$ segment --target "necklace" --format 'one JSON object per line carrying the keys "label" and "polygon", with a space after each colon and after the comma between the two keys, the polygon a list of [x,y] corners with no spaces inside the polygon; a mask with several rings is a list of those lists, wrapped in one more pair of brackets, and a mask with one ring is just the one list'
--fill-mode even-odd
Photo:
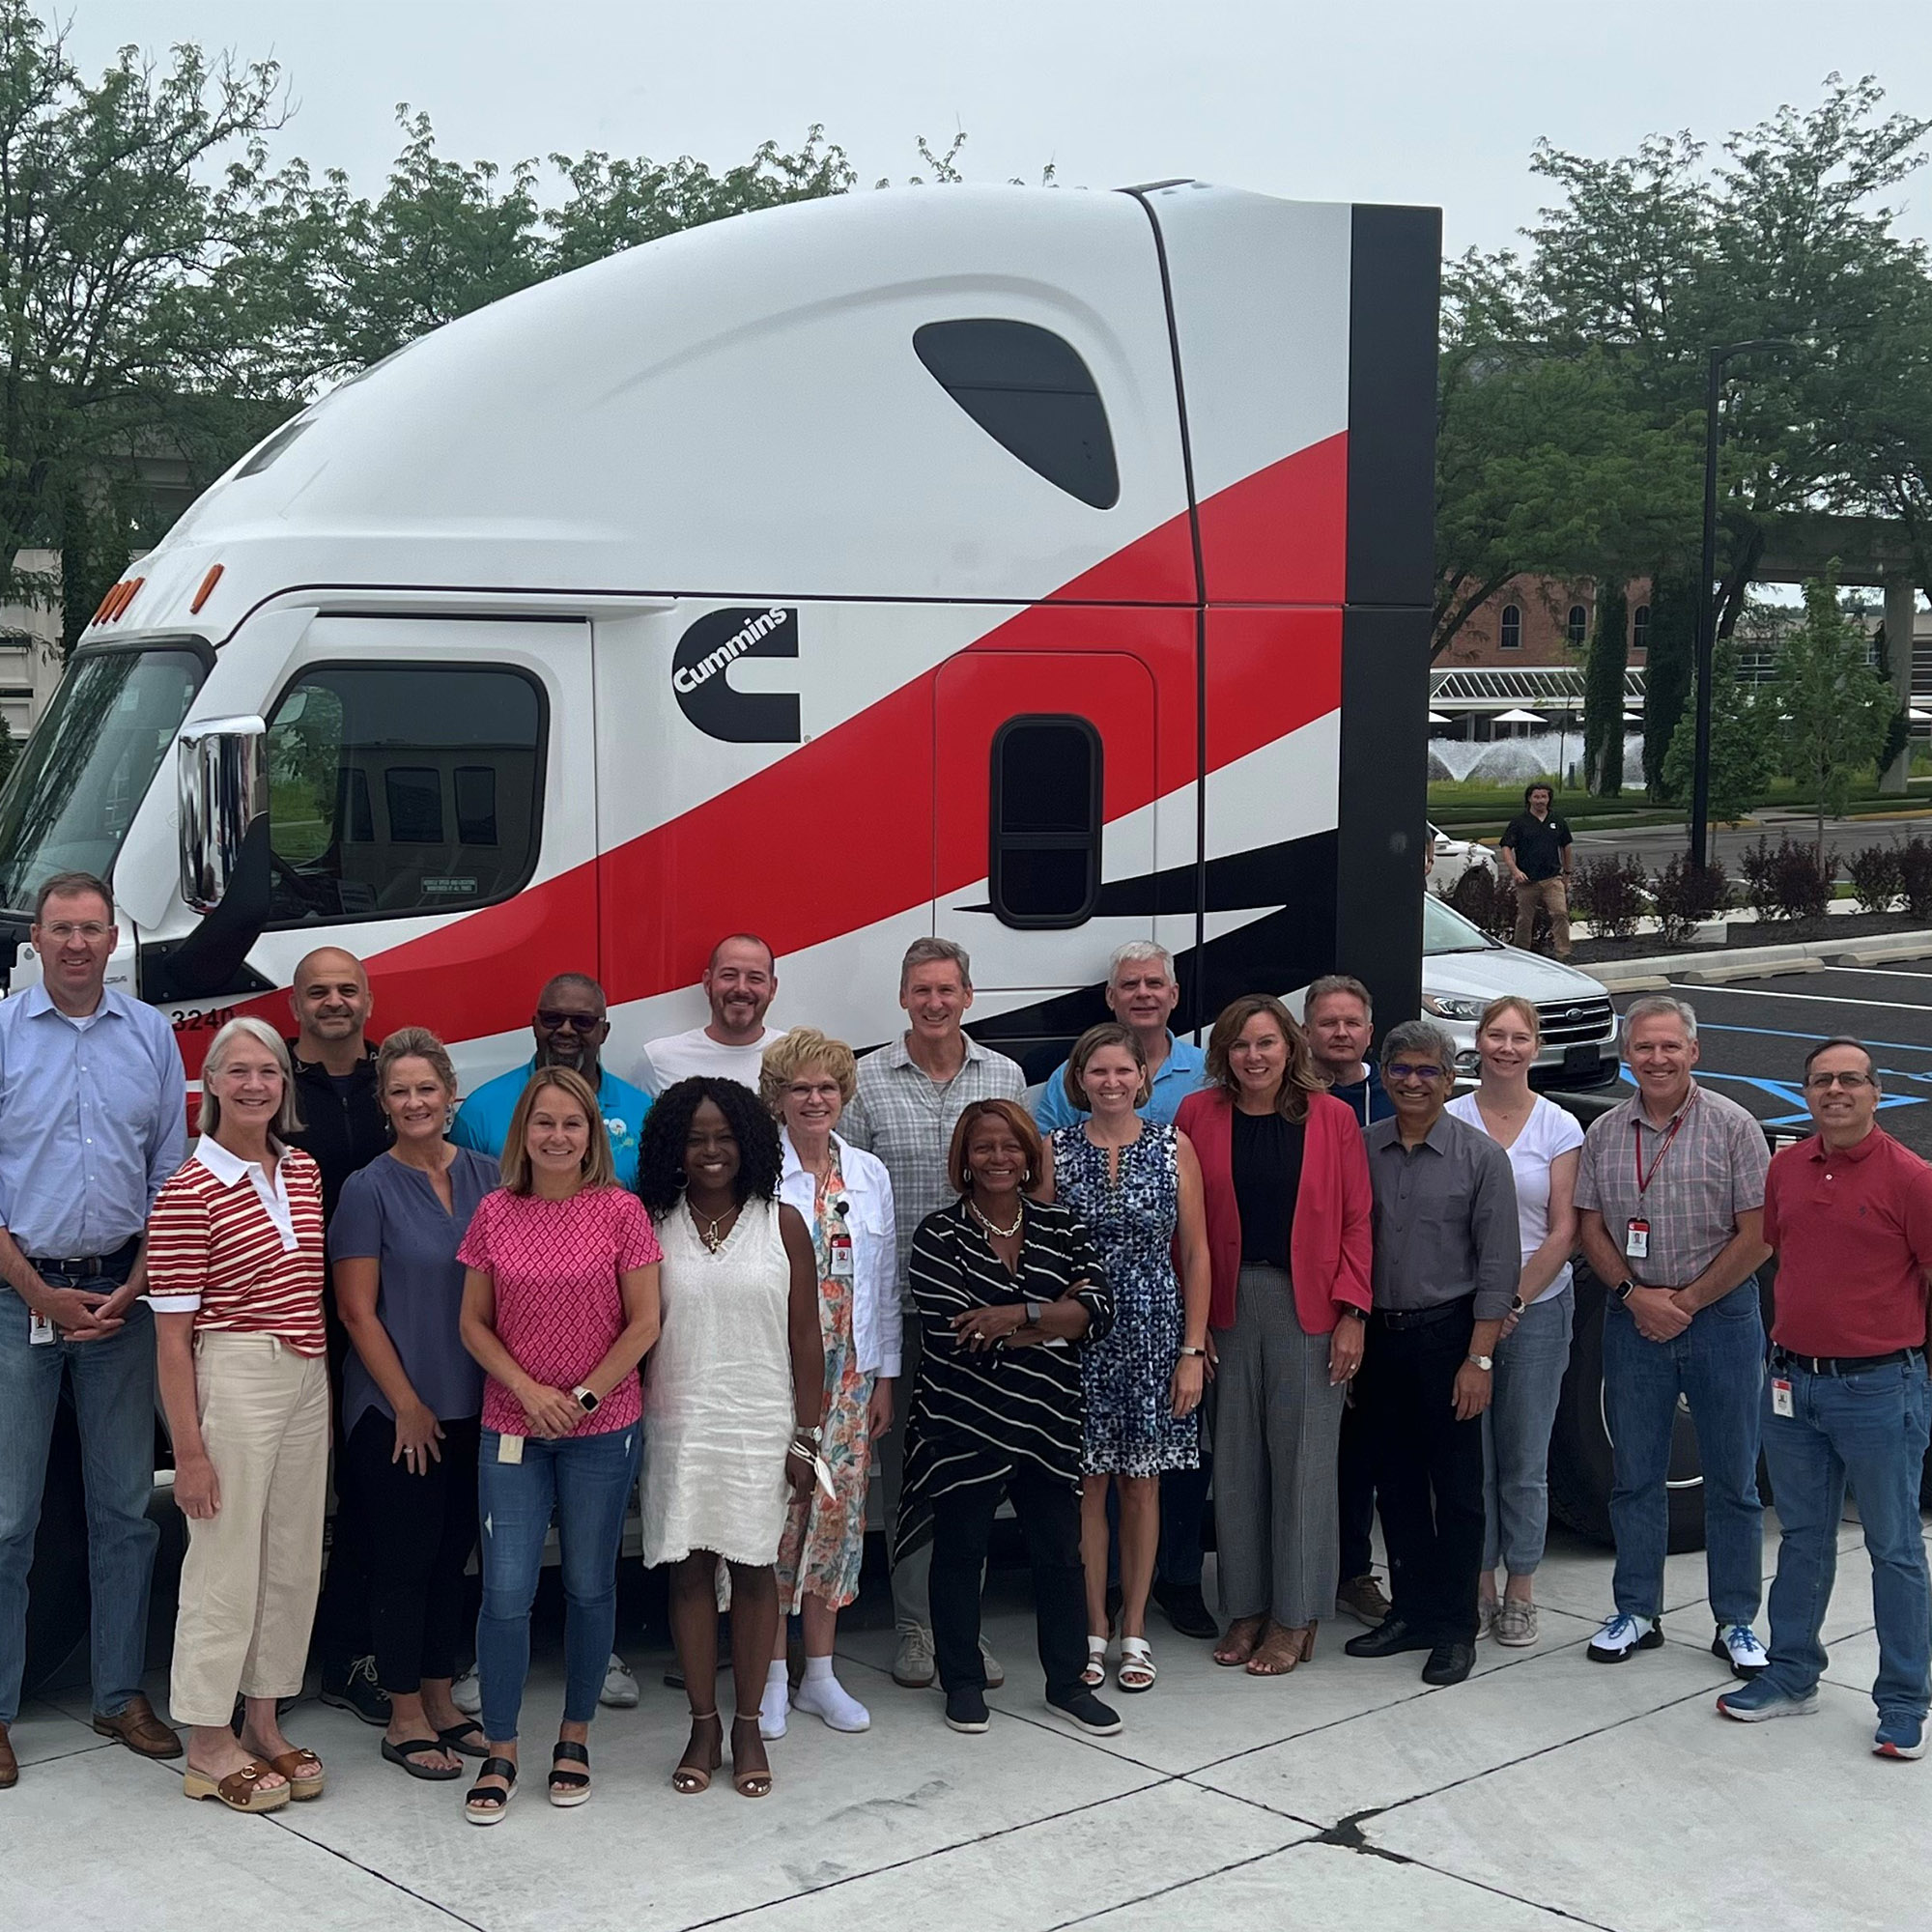
{"label": "necklace", "polygon": [[716,1218],[703,1215],[695,1208],[691,1209],[694,1224],[706,1250],[715,1255],[720,1251],[727,1235],[720,1232],[727,1221],[734,1221],[739,1212],[739,1204],[734,1204]]}
{"label": "necklace", "polygon": [[1022,1202],[1013,1223],[1010,1227],[1003,1227],[996,1223],[980,1208],[977,1204],[969,1201],[968,1205],[971,1211],[987,1233],[999,1238],[1008,1239],[1015,1237],[1021,1233],[1024,1219],[1024,1203]]}

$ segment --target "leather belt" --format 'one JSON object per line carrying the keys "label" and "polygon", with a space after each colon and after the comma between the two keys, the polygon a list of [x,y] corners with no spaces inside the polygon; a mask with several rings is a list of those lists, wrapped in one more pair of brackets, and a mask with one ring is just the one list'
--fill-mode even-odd
{"label": "leather belt", "polygon": [[74,1274],[84,1277],[99,1276],[125,1262],[131,1262],[141,1240],[137,1234],[109,1253],[91,1256],[59,1258],[33,1256],[26,1257],[30,1266],[43,1275],[50,1273]]}
{"label": "leather belt", "polygon": [[1424,1328],[1463,1316],[1472,1316],[1474,1295],[1470,1294],[1450,1302],[1414,1310],[1389,1309],[1373,1309],[1370,1316],[1371,1321],[1392,1330]]}
{"label": "leather belt", "polygon": [[1923,1350],[1917,1348],[1902,1349],[1876,1355],[1861,1357],[1819,1357],[1798,1354],[1780,1347],[1774,1347],[1772,1353],[1775,1366],[1796,1368],[1813,1376],[1840,1378],[1911,1361],[1924,1353]]}

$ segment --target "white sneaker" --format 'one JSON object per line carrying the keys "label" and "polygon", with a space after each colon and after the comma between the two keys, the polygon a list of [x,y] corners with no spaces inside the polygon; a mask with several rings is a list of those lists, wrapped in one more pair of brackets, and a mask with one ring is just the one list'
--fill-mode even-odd
{"label": "white sneaker", "polygon": [[870,1719],[868,1710],[846,1690],[834,1674],[828,1672],[817,1677],[811,1676],[810,1661],[807,1674],[792,1698],[793,1708],[818,1716],[829,1727],[841,1732],[858,1733],[869,1729]]}
{"label": "white sneaker", "polygon": [[1728,1662],[1734,1676],[1747,1681],[1761,1674],[1769,1665],[1768,1656],[1749,1624],[1739,1623],[1718,1628],[1712,1646],[1712,1654]]}
{"label": "white sneaker", "polygon": [[767,1680],[761,1698],[758,1721],[760,1736],[769,1742],[784,1737],[787,1729],[789,1701],[789,1686],[786,1665],[780,1661],[769,1667]]}
{"label": "white sneaker", "polygon": [[920,1689],[928,1688],[933,1682],[936,1669],[932,1637],[929,1630],[916,1624],[906,1623],[898,1626],[898,1643],[892,1673],[895,1683],[904,1688]]}
{"label": "white sneaker", "polygon": [[1004,1686],[1007,1677],[1004,1669],[992,1652],[986,1639],[982,1636],[980,1643],[985,1688],[989,1690],[998,1690]]}
{"label": "white sneaker", "polygon": [[639,1702],[639,1690],[631,1669],[621,1657],[613,1653],[610,1658],[599,1702],[605,1707],[616,1709],[633,1709]]}
{"label": "white sneaker", "polygon": [[1615,1613],[1606,1619],[1587,1646],[1586,1655],[1590,1661],[1611,1664],[1627,1661],[1638,1651],[1660,1648],[1664,1640],[1658,1619],[1641,1619],[1622,1613]]}
{"label": "white sneaker", "polygon": [[476,1668],[472,1667],[452,1683],[451,1699],[457,1709],[468,1717],[475,1718],[480,1712],[482,1704],[480,1681]]}

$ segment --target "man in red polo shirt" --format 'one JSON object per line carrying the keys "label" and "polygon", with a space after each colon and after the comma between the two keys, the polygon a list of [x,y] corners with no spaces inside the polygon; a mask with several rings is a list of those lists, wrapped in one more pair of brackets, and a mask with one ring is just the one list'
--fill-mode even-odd
{"label": "man in red polo shirt", "polygon": [[1873,1693],[1880,1717],[1873,1750],[1893,1759],[1922,1756],[1932,1668],[1932,1591],[1919,1515],[1920,1483],[1932,1415],[1927,1371],[1928,1305],[1926,1270],[1932,1266],[1932,1168],[1878,1127],[1879,1084],[1870,1056],[1857,1040],[1837,1037],[1813,1048],[1804,1062],[1804,1094],[1818,1132],[1774,1157],[1767,1181],[1763,1232],[1779,1260],[1762,1440],[1783,1535],[1770,1599],[1770,1662],[1761,1676],[1718,1699],[1719,1711],[1743,1722],[1812,1713],[1827,1656],[1818,1636],[1834,1577],[1837,1534],[1849,1477],[1870,1558],[1880,1667]]}

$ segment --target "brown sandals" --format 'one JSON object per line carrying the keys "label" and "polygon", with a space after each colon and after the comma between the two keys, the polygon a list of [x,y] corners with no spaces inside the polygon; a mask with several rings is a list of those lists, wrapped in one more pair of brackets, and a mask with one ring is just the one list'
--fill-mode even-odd
{"label": "brown sandals", "polygon": [[752,1734],[762,1748],[763,1739],[758,1729],[759,1714],[755,1712],[735,1715],[733,1721],[733,1764],[732,1782],[739,1795],[751,1798],[761,1798],[770,1794],[773,1780],[769,1767],[738,1769],[737,1736],[743,1727],[752,1726]]}
{"label": "brown sandals", "polygon": [[1308,1662],[1313,1654],[1318,1625],[1313,1623],[1297,1629],[1271,1623],[1246,1664],[1248,1674],[1265,1678],[1290,1674],[1301,1663]]}
{"label": "brown sandals", "polygon": [[219,1780],[190,1765],[184,1770],[183,1796],[195,1800],[213,1798],[227,1808],[242,1812],[265,1813],[282,1808],[290,1802],[293,1788],[290,1782],[263,1789],[260,1781],[279,1768],[252,1760]]}
{"label": "brown sandals", "polygon": [[263,1760],[270,1768],[287,1779],[293,1800],[301,1802],[317,1799],[323,1794],[326,1777],[325,1769],[320,1759],[313,1751],[298,1747]]}
{"label": "brown sandals", "polygon": [[1224,1667],[1243,1667],[1250,1662],[1259,1646],[1266,1626],[1266,1618],[1259,1615],[1235,1619],[1230,1625],[1222,1640],[1212,1651],[1213,1662]]}
{"label": "brown sandals", "polygon": [[671,1774],[671,1786],[679,1795],[696,1795],[708,1789],[712,1780],[712,1775],[722,1762],[722,1732],[706,1746],[699,1738],[699,1726],[716,1725],[719,1721],[718,1712],[692,1715],[692,1732],[683,1756]]}

